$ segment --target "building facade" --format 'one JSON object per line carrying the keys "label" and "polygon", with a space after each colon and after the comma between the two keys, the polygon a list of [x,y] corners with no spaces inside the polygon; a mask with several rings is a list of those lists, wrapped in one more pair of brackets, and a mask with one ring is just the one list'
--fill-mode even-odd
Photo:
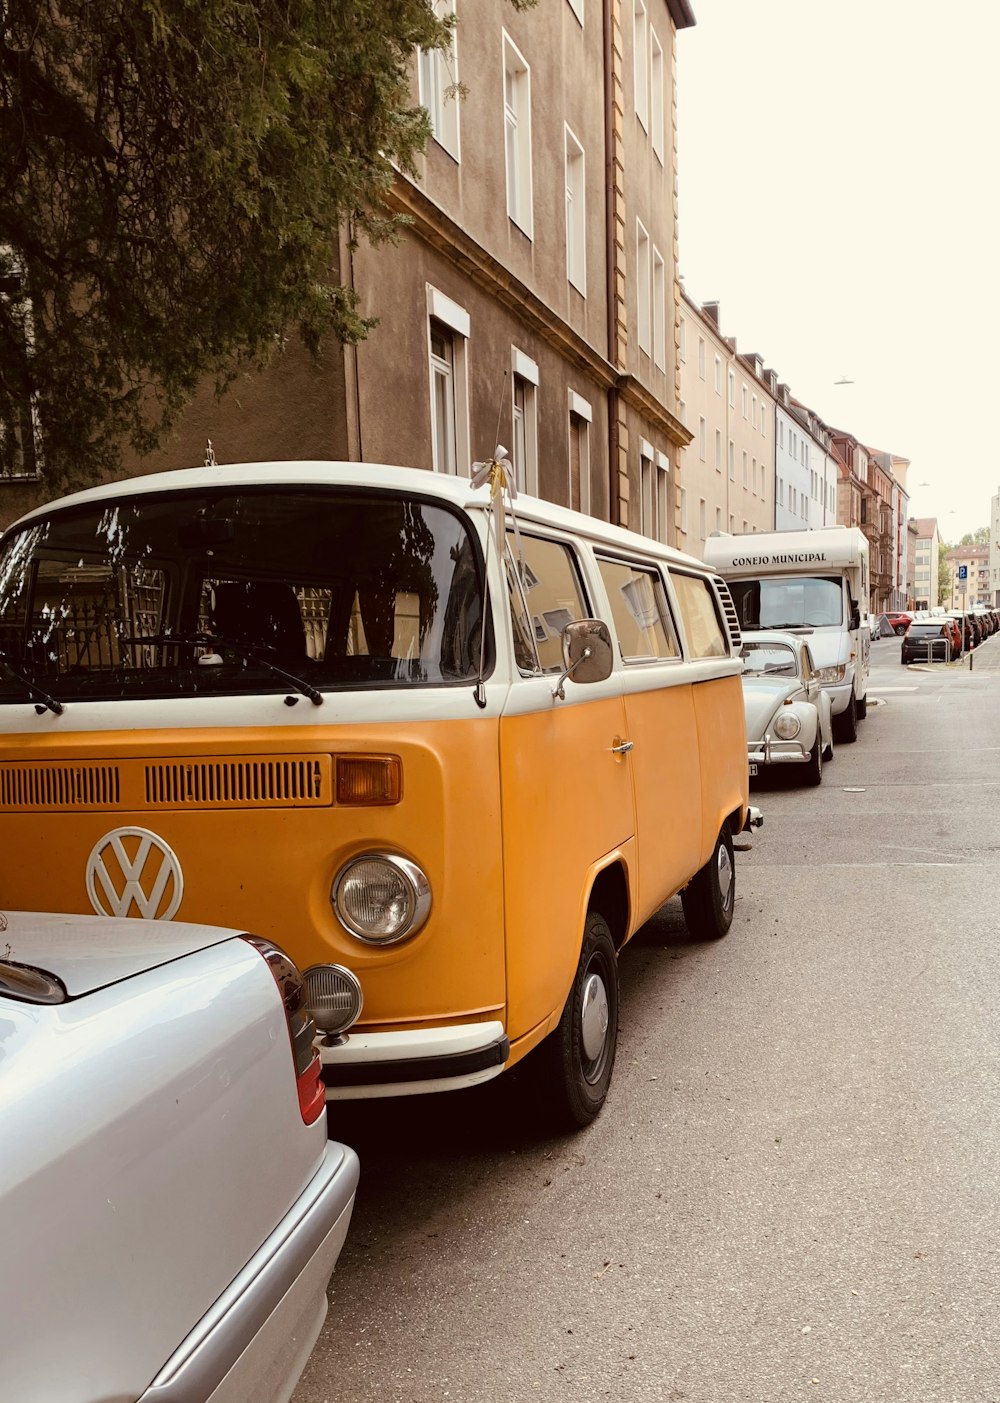
{"label": "building facade", "polygon": [[915,520],[916,530],[916,540],[914,554],[914,608],[921,609],[936,607],[938,603],[939,561],[939,539],[938,524],[935,518],[919,518]]}
{"label": "building facade", "polygon": [[[677,539],[679,454],[689,438],[677,413],[678,393],[675,74],[677,33],[695,22],[687,0],[555,0],[520,13],[504,0],[436,0],[438,11],[456,15],[452,52],[413,54],[412,94],[429,112],[433,133],[413,180],[399,174],[389,202],[407,221],[396,243],[373,249],[342,232],[335,280],[358,291],[360,313],[379,321],[358,347],[326,345],[318,367],[292,340],[262,375],[245,378],[220,401],[209,386],[196,397],[168,444],[151,456],[126,460],[130,474],[201,463],[210,437],[219,461],[358,459],[468,475],[473,460],[490,457],[498,439],[510,451],[521,488],[664,540]],[[7,519],[31,502],[11,501]]]}
{"label": "building facade", "polygon": [[777,529],[804,529],[837,524],[837,461],[833,456],[830,430],[809,408],[794,398],[786,385],[778,385],[775,484],[775,520]]}
{"label": "building facade", "polygon": [[945,557],[947,562],[949,591],[946,605],[953,609],[969,609],[977,607],[992,607],[993,603],[990,582],[990,546],[985,545],[959,545],[948,550]]}

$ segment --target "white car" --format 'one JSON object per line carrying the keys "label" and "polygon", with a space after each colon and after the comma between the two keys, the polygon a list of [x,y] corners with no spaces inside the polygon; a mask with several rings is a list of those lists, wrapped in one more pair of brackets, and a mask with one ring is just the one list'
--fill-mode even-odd
{"label": "white car", "polygon": [[743,685],[750,777],[758,775],[762,766],[777,764],[797,764],[805,766],[806,782],[817,785],[821,782],[823,760],[833,757],[832,699],[815,676],[816,671],[808,643],[798,635],[770,630],[742,633]]}
{"label": "white car", "polygon": [[324,1092],[299,970],[276,946],[234,932],[201,925],[0,912],[0,1213],[0,1354],[3,1398],[31,1403],[287,1403],[326,1316],[326,1286],[347,1231],[359,1174],[354,1151],[327,1139]]}

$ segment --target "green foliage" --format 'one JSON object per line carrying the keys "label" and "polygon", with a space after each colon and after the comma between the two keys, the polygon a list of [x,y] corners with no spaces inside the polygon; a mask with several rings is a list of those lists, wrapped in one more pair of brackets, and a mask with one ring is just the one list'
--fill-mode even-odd
{"label": "green foliage", "polygon": [[989,545],[990,541],[990,528],[987,526],[978,527],[973,533],[965,533],[960,540],[959,544],[963,546],[972,545]]}
{"label": "green foliage", "polygon": [[118,465],[122,440],[149,452],[199,383],[212,376],[221,387],[241,368],[263,365],[293,327],[316,354],[325,335],[353,343],[367,333],[353,292],[336,281],[338,230],[348,220],[352,235],[376,242],[392,237],[398,224],[384,202],[397,167],[408,172],[428,136],[427,114],[410,100],[413,46],[442,47],[449,43],[449,23],[438,19],[429,0],[6,0],[0,29],[0,410],[34,396],[43,428],[47,476],[57,485],[85,480]]}

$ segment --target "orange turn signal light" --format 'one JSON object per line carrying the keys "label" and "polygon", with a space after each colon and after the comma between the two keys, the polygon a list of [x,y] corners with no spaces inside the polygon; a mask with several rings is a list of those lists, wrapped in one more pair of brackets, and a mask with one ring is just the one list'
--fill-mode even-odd
{"label": "orange turn signal light", "polygon": [[402,794],[402,765],[400,757],[395,755],[349,755],[336,758],[336,802],[341,805],[369,806],[398,804]]}

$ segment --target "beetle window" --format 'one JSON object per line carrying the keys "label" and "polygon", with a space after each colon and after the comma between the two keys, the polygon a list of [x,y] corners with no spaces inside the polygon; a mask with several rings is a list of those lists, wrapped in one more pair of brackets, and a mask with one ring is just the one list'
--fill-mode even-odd
{"label": "beetle window", "polygon": [[695,658],[726,657],[729,652],[714,598],[706,580],[701,577],[671,572],[671,580],[676,593],[687,640],[689,655]]}
{"label": "beetle window", "polygon": [[[563,666],[561,634],[566,624],[589,616],[587,603],[573,552],[569,547],[556,541],[522,534],[520,539],[523,555],[522,577],[523,593],[540,670],[544,672],[561,671]],[[513,555],[517,557],[517,541],[512,533],[508,533],[508,544]],[[519,630],[515,617],[515,638]]]}
{"label": "beetle window", "polygon": [[612,616],[623,661],[630,663],[679,657],[679,648],[672,625],[661,579],[656,571],[618,560],[599,558],[598,565],[610,601]]}

